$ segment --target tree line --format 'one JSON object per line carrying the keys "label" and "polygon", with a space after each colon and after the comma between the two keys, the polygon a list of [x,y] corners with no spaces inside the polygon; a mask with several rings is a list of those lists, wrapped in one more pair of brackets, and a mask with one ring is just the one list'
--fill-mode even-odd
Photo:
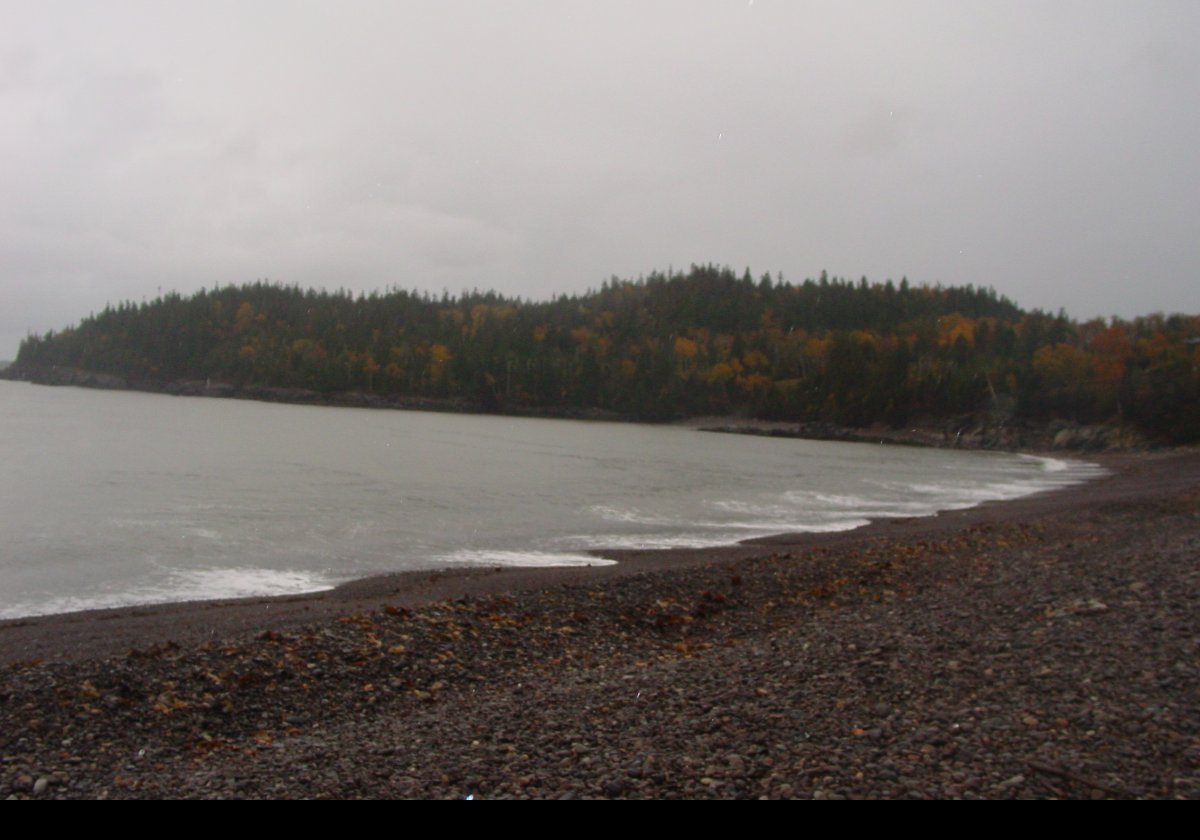
{"label": "tree line", "polygon": [[302,289],[263,281],[108,307],[66,330],[26,338],[18,354],[17,371],[57,365],[120,376],[134,382],[195,379],[332,393],[359,392],[384,396],[454,399],[484,411],[554,411],[602,409],[645,421],[734,412],[759,418],[856,426],[910,422],[980,413],[1036,420],[1059,418],[1086,423],[1121,421],[1173,443],[1200,439],[1200,317],[1180,315],[1074,322],[1064,314],[1025,311],[991,289],[850,281],[826,276],[795,283],[707,264],[630,280],[613,278],[594,291],[537,302],[477,291],[439,297],[400,289],[367,295]]}

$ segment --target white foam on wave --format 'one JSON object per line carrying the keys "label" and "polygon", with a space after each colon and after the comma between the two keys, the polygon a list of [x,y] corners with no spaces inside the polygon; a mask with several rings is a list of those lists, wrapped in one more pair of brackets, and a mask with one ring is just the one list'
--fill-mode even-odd
{"label": "white foam on wave", "polygon": [[931,503],[940,508],[947,506],[956,507],[971,507],[980,502],[1010,498],[1026,495],[1041,488],[1040,483],[1032,481],[1000,482],[996,481],[985,485],[973,486],[933,483],[914,483],[908,486],[907,491],[929,497]]}
{"label": "white foam on wave", "polygon": [[195,527],[190,529],[191,534],[202,539],[208,540],[217,541],[222,539],[222,534],[215,530],[209,528]]}
{"label": "white foam on wave", "polygon": [[683,548],[703,548],[734,543],[741,535],[729,534],[672,533],[668,534],[655,534],[600,534],[578,535],[560,538],[557,542],[578,548],[591,549],[618,549],[641,550]]}
{"label": "white foam on wave", "polygon": [[294,595],[332,589],[340,581],[319,573],[297,570],[279,570],[259,568],[171,570],[160,581],[133,588],[126,591],[23,601],[0,608],[0,619],[6,619],[71,612],[177,602]]}
{"label": "white foam on wave", "polygon": [[716,509],[737,515],[764,516],[778,517],[789,515],[792,511],[788,506],[773,504],[766,504],[736,500],[718,500],[709,503]]}
{"label": "white foam on wave", "polygon": [[1041,456],[1029,454],[1019,454],[1018,457],[1023,460],[1036,463],[1040,465],[1043,472],[1054,473],[1068,471],[1074,468],[1085,467],[1098,468],[1098,465],[1090,464],[1082,462],[1076,462],[1053,458],[1046,456]]}
{"label": "white foam on wave", "polygon": [[[770,519],[744,520],[716,522],[698,522],[690,524],[697,528],[774,533],[788,532],[803,533],[833,532],[852,529],[869,523],[870,519],[907,516],[889,511],[875,511],[867,509],[843,512],[819,511],[792,511]],[[744,534],[739,534],[738,538],[744,538]]]}
{"label": "white foam on wave", "polygon": [[1041,480],[1051,487],[1059,487],[1082,483],[1098,478],[1109,475],[1111,471],[1098,464],[1087,462],[1056,459],[1051,457],[1028,455],[1020,455],[1022,459],[1038,463],[1042,471]]}
{"label": "white foam on wave", "polygon": [[734,500],[721,500],[709,503],[722,512],[741,517],[750,517],[747,521],[711,523],[714,527],[747,527],[752,528],[788,526],[797,526],[814,523],[805,521],[817,515],[824,522],[831,517],[851,516],[862,517],[911,516],[920,506],[905,502],[889,502],[885,500],[842,497],[845,501],[828,503],[823,495],[802,491],[788,491],[783,494],[782,503],[745,502]]}
{"label": "white foam on wave", "polygon": [[[791,490],[784,493],[784,497],[795,507],[804,510],[835,511],[870,518],[891,518],[915,516],[935,512],[928,503],[904,498],[887,498],[840,494],[833,494],[804,490]],[[877,486],[885,486],[882,482]]]}
{"label": "white foam on wave", "polygon": [[[912,504],[931,508],[930,513],[940,510],[953,510],[969,508],[988,501],[1004,501],[1086,482],[1109,473],[1097,464],[1052,458],[1044,456],[1020,455],[1015,469],[1006,470],[1007,475],[981,484],[967,481],[946,481],[906,483],[870,480],[888,492],[920,499]],[[1037,471],[1031,471],[1029,466],[1035,466]]]}
{"label": "white foam on wave", "polygon": [[824,506],[842,509],[856,509],[866,505],[878,504],[879,500],[857,495],[837,494],[805,490],[791,490],[785,492],[784,497],[795,503],[806,504],[819,503]]}
{"label": "white foam on wave", "polygon": [[466,549],[431,558],[437,562],[451,565],[525,567],[541,568],[546,567],[568,567],[613,565],[615,561],[580,553],[473,549]]}
{"label": "white foam on wave", "polygon": [[725,531],[656,533],[648,534],[602,534],[577,535],[558,539],[562,544],[591,549],[619,549],[642,550],[684,548],[707,548],[731,545],[748,538],[747,531],[763,534],[792,533],[827,533],[851,530],[869,524],[869,520],[864,518],[844,518],[832,521],[803,523],[797,522],[755,522],[711,523],[704,527],[722,527]]}
{"label": "white foam on wave", "polygon": [[322,573],[298,570],[282,570],[259,568],[212,568],[172,572],[168,586],[173,596],[170,600],[207,600],[252,597],[264,597],[305,593],[331,589],[340,581]]}
{"label": "white foam on wave", "polygon": [[674,524],[673,520],[663,516],[647,514],[641,511],[604,505],[596,505],[589,508],[590,512],[607,521],[622,523],[660,526]]}
{"label": "white foam on wave", "polygon": [[766,499],[716,499],[706,503],[715,516],[701,519],[673,518],[636,509],[599,505],[591,507],[589,512],[614,525],[639,526],[638,533],[598,533],[561,538],[554,542],[575,548],[649,549],[700,548],[728,545],[753,534],[838,532],[862,527],[874,520],[929,516],[941,511],[971,508],[986,502],[1008,500],[1090,480],[1107,472],[1094,464],[1040,456],[1023,456],[1005,469],[994,471],[988,481],[970,477],[971,471],[954,468],[938,480],[910,482],[866,479],[882,492],[855,493],[794,489]]}

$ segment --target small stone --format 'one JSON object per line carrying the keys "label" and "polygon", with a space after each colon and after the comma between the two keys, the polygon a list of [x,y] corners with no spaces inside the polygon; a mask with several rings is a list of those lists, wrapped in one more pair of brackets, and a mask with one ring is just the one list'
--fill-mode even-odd
{"label": "small stone", "polygon": [[45,793],[49,787],[50,781],[45,777],[39,777],[33,785],[32,791],[35,796],[39,796]]}
{"label": "small stone", "polygon": [[1025,776],[1018,774],[1002,782],[996,786],[998,790],[1005,790],[1022,785],[1025,781]]}

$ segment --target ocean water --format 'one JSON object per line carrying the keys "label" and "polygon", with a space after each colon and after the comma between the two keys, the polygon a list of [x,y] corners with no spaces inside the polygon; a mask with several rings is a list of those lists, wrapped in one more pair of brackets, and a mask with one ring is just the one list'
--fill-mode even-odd
{"label": "ocean water", "polygon": [[589,552],[606,548],[711,546],[779,532],[845,530],[877,518],[920,516],[1077,483],[1104,474],[1096,465],[1052,458],[719,435],[672,427],[298,406],[0,383],[0,618],[135,604],[315,591],[375,573],[452,567],[598,564],[609,562]]}

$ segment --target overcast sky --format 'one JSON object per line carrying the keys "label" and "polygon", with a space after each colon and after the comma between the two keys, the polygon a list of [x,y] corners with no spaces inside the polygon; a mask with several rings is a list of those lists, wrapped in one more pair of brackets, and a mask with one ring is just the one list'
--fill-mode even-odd
{"label": "overcast sky", "polygon": [[991,286],[1021,304],[1083,317],[1200,310],[1200,2],[1015,2],[812,2],[808,0],[478,0],[298,2],[69,2],[0,0],[0,358],[11,358],[24,334],[61,328],[111,303],[259,279],[329,288],[491,289],[532,298],[584,291],[606,280],[712,261],[798,281],[817,274]]}

